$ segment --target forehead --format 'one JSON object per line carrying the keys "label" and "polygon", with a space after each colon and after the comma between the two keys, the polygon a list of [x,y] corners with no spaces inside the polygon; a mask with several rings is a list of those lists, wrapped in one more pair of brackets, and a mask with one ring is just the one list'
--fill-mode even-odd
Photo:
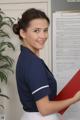
{"label": "forehead", "polygon": [[38,28],[47,28],[49,25],[46,19],[35,19],[30,22],[29,27]]}

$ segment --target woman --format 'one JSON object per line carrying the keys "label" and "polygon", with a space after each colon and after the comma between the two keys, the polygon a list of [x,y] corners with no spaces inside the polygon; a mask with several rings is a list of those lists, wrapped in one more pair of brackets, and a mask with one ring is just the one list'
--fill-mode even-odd
{"label": "woman", "polygon": [[44,12],[37,9],[32,8],[30,9],[29,9],[22,14],[22,18],[19,20],[17,24],[14,24],[13,29],[14,33],[18,35],[22,42],[21,48],[21,52],[19,56],[16,68],[16,74],[17,86],[21,103],[22,103],[24,111],[24,113],[21,119],[22,120],[60,120],[57,115],[58,112],[63,109],[80,100],[80,91],[75,95],[71,98],[65,100],[59,101],[51,101],[51,98],[55,97],[57,92],[57,84],[55,79],[53,75],[46,65],[44,61],[39,57],[39,50],[43,48],[46,41],[48,37],[48,31],[49,23],[50,23],[49,19]]}

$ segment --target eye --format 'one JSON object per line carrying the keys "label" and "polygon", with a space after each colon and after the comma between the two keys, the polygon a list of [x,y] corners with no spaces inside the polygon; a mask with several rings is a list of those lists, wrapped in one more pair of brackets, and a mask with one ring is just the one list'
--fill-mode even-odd
{"label": "eye", "polygon": [[41,31],[39,29],[35,29],[34,31],[33,29],[33,32],[38,33]]}
{"label": "eye", "polygon": [[48,32],[48,29],[45,29],[44,32]]}

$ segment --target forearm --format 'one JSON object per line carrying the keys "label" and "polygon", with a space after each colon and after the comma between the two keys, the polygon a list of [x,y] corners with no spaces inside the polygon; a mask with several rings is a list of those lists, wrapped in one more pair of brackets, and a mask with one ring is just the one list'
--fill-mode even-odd
{"label": "forearm", "polygon": [[63,109],[64,109],[69,106],[75,102],[76,101],[72,99],[74,98],[69,98],[71,99],[68,99],[60,101],[49,101],[47,105],[46,106],[45,110],[46,110],[45,114],[50,114],[58,112],[62,110]]}
{"label": "forearm", "polygon": [[61,111],[63,109],[64,109],[74,103],[75,103],[76,100],[74,98],[70,98],[65,100],[59,101],[49,101],[48,97],[45,97],[45,100],[44,98],[42,103],[41,100],[39,103],[39,100],[37,106],[39,109],[39,111],[42,115],[46,115],[55,113]]}
{"label": "forearm", "polygon": [[49,100],[48,96],[46,96],[41,99],[37,101],[36,102],[37,107],[39,111],[42,115],[46,115],[55,113],[60,111],[64,109],[72,104],[76,103],[74,102],[80,101],[80,91],[78,91],[73,97],[65,100],[59,101],[61,100],[57,101],[49,101]]}

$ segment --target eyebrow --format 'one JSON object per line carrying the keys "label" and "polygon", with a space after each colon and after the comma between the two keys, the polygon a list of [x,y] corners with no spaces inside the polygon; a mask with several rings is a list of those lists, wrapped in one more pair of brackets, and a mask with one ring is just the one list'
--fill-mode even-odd
{"label": "eyebrow", "polygon": [[38,28],[36,27],[31,29],[48,29],[48,27],[44,28]]}

